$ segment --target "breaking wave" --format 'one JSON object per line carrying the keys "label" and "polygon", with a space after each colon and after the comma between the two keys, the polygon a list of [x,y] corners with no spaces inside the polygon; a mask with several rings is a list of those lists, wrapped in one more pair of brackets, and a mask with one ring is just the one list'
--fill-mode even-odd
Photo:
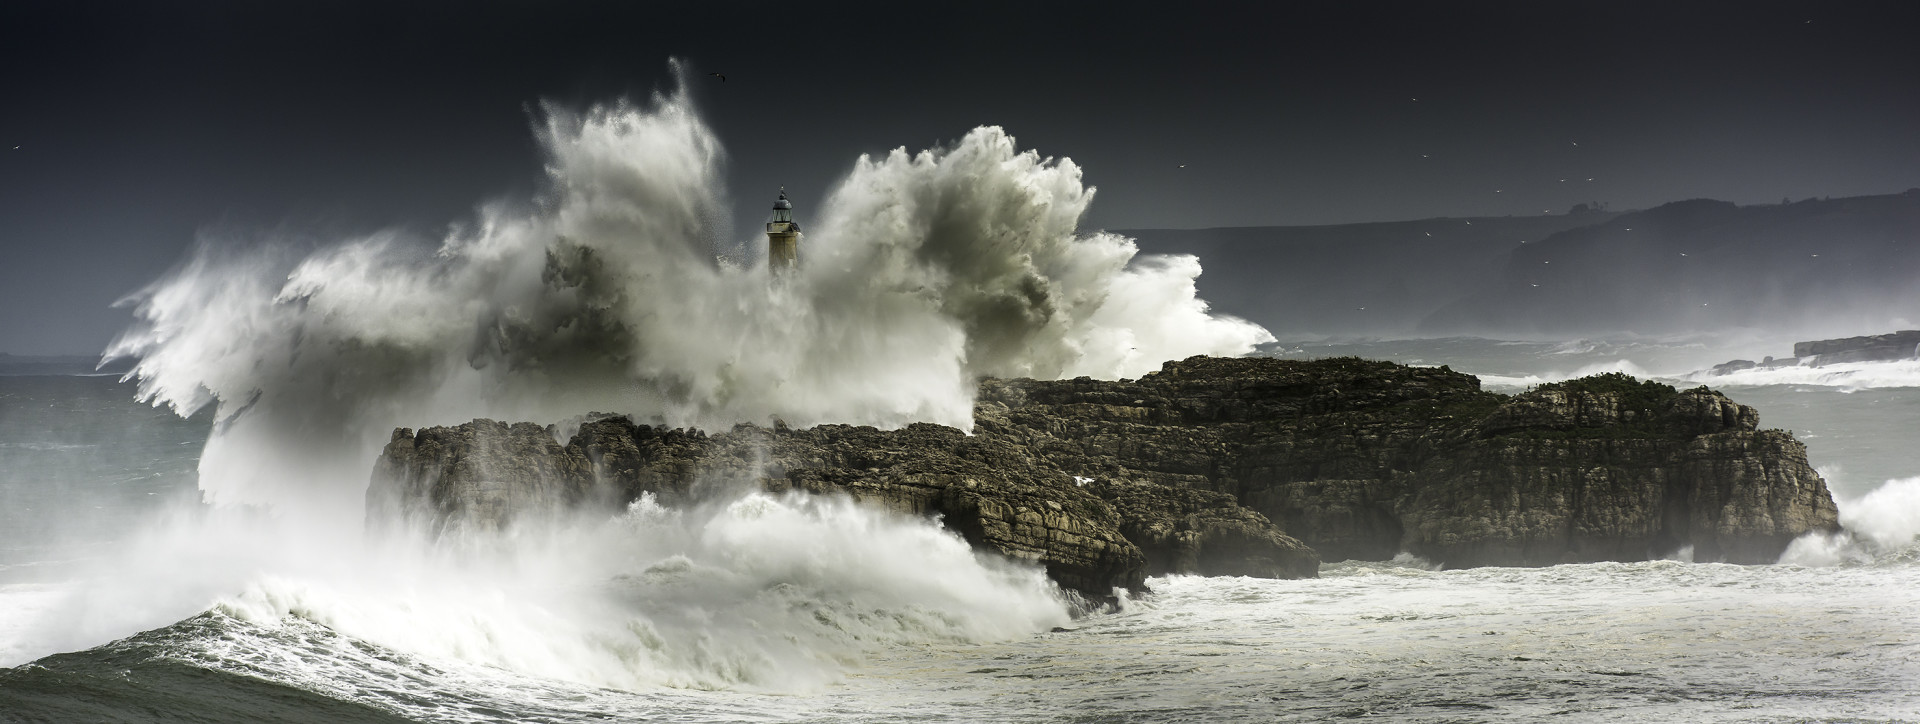
{"label": "breaking wave", "polygon": [[[1002,642],[1069,622],[1070,603],[1039,569],[977,554],[957,535],[930,521],[857,505],[847,498],[750,493],[678,510],[663,509],[646,496],[620,514],[517,527],[511,535],[430,541],[402,537],[372,541],[349,535],[325,542],[280,530],[269,521],[226,516],[154,527],[121,559],[105,563],[86,584],[52,600],[8,653],[14,658],[84,646],[208,611],[269,631],[315,626],[440,666],[491,667],[540,678],[631,690],[662,687],[804,692],[832,683],[884,645]],[[301,668],[329,663],[330,657],[276,661],[279,676],[327,681],[358,677]]]}
{"label": "breaking wave", "polygon": [[1272,337],[1255,324],[1213,314],[1195,294],[1196,258],[1139,256],[1130,239],[1077,229],[1094,195],[1074,163],[1021,150],[999,127],[978,127],[948,147],[860,158],[808,225],[799,272],[772,278],[765,267],[714,254],[724,149],[682,91],[575,112],[549,107],[536,134],[548,160],[546,190],[529,204],[491,203],[436,242],[387,231],[301,251],[292,242],[204,239],[184,265],[130,298],[139,322],[110,347],[109,357],[132,357],[143,398],[186,413],[212,404],[220,420],[202,456],[201,486],[212,502],[286,504],[357,519],[370,459],[393,426],[454,423],[477,417],[555,420],[591,409],[627,413],[642,421],[711,428],[777,417],[791,424],[841,422],[893,427],[920,420],[968,428],[977,375],[1134,377],[1182,356],[1244,354]]}
{"label": "breaking wave", "polygon": [[1686,379],[1718,387],[1731,386],[1793,385],[1835,387],[1845,391],[1897,387],[1920,387],[1920,360],[1844,363],[1822,366],[1790,366],[1770,368],[1755,368],[1717,375],[1708,370],[1687,375]]}
{"label": "breaking wave", "polygon": [[1475,373],[1487,389],[1495,391],[1514,392],[1535,386],[1608,373],[1622,373],[1641,379],[1652,379],[1656,376],[1633,362],[1625,359],[1586,365],[1571,372],[1550,371],[1542,374],[1502,375],[1497,374]]}
{"label": "breaking wave", "polygon": [[1890,480],[1857,499],[1837,499],[1843,531],[1835,533],[1810,533],[1794,541],[1782,555],[1779,563],[1809,566],[1862,565],[1880,562],[1912,562],[1920,560],[1920,476]]}

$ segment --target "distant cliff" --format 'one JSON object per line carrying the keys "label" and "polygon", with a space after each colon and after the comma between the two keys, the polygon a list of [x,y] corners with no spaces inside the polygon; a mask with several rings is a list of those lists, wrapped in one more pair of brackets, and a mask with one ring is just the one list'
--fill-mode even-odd
{"label": "distant cliff", "polygon": [[1415,221],[1300,227],[1251,227],[1180,230],[1124,229],[1146,253],[1195,253],[1204,265],[1197,289],[1216,311],[1250,319],[1285,339],[1311,335],[1472,335],[1504,337],[1720,331],[1734,325],[1780,332],[1885,323],[1920,309],[1920,189],[1900,194],[1747,206],[1708,200],[1683,201],[1626,213],[1595,211],[1527,217],[1438,218]]}
{"label": "distant cliff", "polygon": [[1198,255],[1205,271],[1196,282],[1199,293],[1215,310],[1252,320],[1285,339],[1291,335],[1406,334],[1435,310],[1497,282],[1510,251],[1529,241],[1537,242],[1557,232],[1604,222],[1614,214],[1587,210],[1583,204],[1577,213],[1515,217],[1434,218],[1413,221],[1289,227],[1237,227],[1198,229],[1126,229],[1119,232],[1135,238],[1142,253]]}
{"label": "distant cliff", "polygon": [[1767,357],[1759,362],[1739,359],[1716,365],[1710,370],[1717,376],[1750,369],[1805,366],[1816,367],[1846,363],[1871,362],[1890,362],[1920,359],[1920,330],[1904,330],[1885,334],[1799,342],[1793,344],[1794,356],[1781,358]]}
{"label": "distant cliff", "polygon": [[1564,231],[1512,250],[1495,282],[1438,310],[1421,322],[1420,331],[1431,334],[1523,335],[1528,334],[1664,333],[1750,327],[1782,331],[1817,328],[1833,320],[1876,322],[1910,316],[1920,305],[1920,191],[1905,194],[1805,201],[1781,205],[1743,206],[1708,200],[1677,202],[1646,211],[1623,214],[1599,224]]}
{"label": "distant cliff", "polygon": [[985,380],[980,387],[974,434],[923,423],[892,431],[834,425],[801,430],[742,426],[718,434],[638,425],[617,416],[587,421],[563,446],[546,427],[479,420],[453,427],[397,431],[375,466],[367,504],[374,524],[407,516],[441,528],[505,528],[518,517],[575,506],[617,505],[651,492],[666,504],[683,504],[729,486],[844,494],[908,514],[935,515],[977,547],[1041,565],[1063,586],[1098,598],[1114,588],[1140,589],[1147,575],[1168,572],[1276,577],[1313,577],[1320,559],[1384,559],[1404,550],[1450,566],[1531,565],[1603,560],[1642,560],[1692,545],[1697,559],[1769,563],[1800,533],[1837,528],[1837,513],[1825,485],[1788,432],[1757,430],[1757,413],[1705,388],[1683,391],[1614,374],[1547,386],[1513,397],[1480,391],[1477,379],[1457,372],[1351,359],[1309,361],[1191,358],[1134,381]]}

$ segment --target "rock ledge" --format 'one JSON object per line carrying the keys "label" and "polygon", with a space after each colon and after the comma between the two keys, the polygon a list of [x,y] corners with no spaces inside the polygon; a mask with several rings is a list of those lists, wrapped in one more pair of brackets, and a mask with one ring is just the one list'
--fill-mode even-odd
{"label": "rock ledge", "polygon": [[1837,510],[1799,442],[1783,431],[1758,429],[1758,413],[1704,387],[1683,391],[1614,374],[1548,385],[1512,397],[1481,391],[1477,378],[1450,371],[1347,358],[1310,361],[1194,357],[1134,381],[984,379],[976,402],[974,434],[926,423],[889,431],[837,424],[801,429],[744,425],[718,433],[640,425],[620,416],[590,416],[563,446],[549,427],[479,420],[456,426],[397,431],[375,466],[368,496],[370,522],[412,516],[440,529],[508,527],[516,517],[586,505],[620,505],[651,492],[665,505],[683,504],[725,485],[839,494],[908,514],[935,515],[975,546],[1043,566],[1061,586],[1093,598],[1143,588],[1145,576],[1167,573],[1277,577],[1314,577],[1320,559],[1386,559],[1405,551],[1451,567],[1651,559],[1691,545],[1698,560],[1771,563],[1792,539],[1808,531],[1837,529]]}

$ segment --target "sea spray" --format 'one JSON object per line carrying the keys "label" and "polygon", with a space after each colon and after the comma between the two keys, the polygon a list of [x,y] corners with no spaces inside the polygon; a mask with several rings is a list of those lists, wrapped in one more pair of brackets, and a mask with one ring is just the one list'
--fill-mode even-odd
{"label": "sea spray", "polygon": [[976,557],[958,537],[929,522],[865,509],[845,499],[755,494],[680,510],[663,509],[644,496],[625,513],[601,525],[567,526],[515,537],[507,551],[451,568],[452,575],[431,575],[397,595],[392,590],[342,597],[337,591],[267,579],[221,604],[222,610],[260,624],[302,618],[350,636],[425,657],[497,666],[545,678],[632,689],[662,686],[800,691],[833,681],[874,646],[905,643],[1000,641],[1066,622],[1066,605],[1039,571]]}
{"label": "sea spray", "polygon": [[682,91],[575,113],[548,107],[537,135],[548,160],[548,187],[531,205],[490,204],[434,244],[389,231],[301,252],[271,239],[238,246],[205,239],[179,268],[131,298],[139,323],[111,346],[110,356],[133,357],[143,398],[186,412],[213,404],[220,420],[201,460],[201,487],[215,503],[265,503],[341,521],[357,520],[369,462],[392,428],[486,417],[551,421],[592,409],[626,413],[645,421],[714,428],[776,416],[796,426],[835,421],[892,427],[923,420],[970,429],[975,378],[980,375],[1129,377],[1192,354],[1240,354],[1271,338],[1255,324],[1213,315],[1193,293],[1199,263],[1190,257],[1138,257],[1130,240],[1076,229],[1094,195],[1073,163],[1023,151],[999,128],[979,127],[945,148],[860,159],[807,225],[801,272],[771,279],[765,269],[716,262],[712,242],[720,212],[722,147]]}
{"label": "sea spray", "polygon": [[860,506],[845,497],[735,493],[681,509],[664,509],[646,495],[616,515],[582,513],[567,519],[517,522],[512,530],[439,539],[421,536],[343,537],[321,548],[310,534],[289,535],[264,519],[211,511],[209,520],[176,522],[145,533],[41,624],[50,633],[82,640],[35,641],[36,653],[75,648],[208,611],[268,630],[313,626],[417,659],[424,665],[494,667],[537,678],[635,690],[669,687],[794,692],[815,691],[854,670],[879,646],[1006,641],[1068,623],[1068,602],[1039,569],[981,555],[935,521]]}
{"label": "sea spray", "polygon": [[[1794,541],[1781,556],[1779,563],[1808,566],[1865,565],[1883,561],[1911,562],[1920,559],[1920,476],[1890,480],[1857,499],[1837,499],[1843,530],[1835,533],[1810,533]],[[1823,478],[1832,476],[1828,470],[1822,469]]]}
{"label": "sea spray", "polygon": [[1480,373],[1475,374],[1489,390],[1511,393],[1522,391],[1535,386],[1602,374],[1619,373],[1642,379],[1654,379],[1656,375],[1627,359],[1585,365],[1571,372],[1551,371],[1539,374],[1507,375]]}
{"label": "sea spray", "polygon": [[1709,370],[1695,372],[1685,376],[1686,380],[1722,387],[1778,385],[1827,386],[1850,392],[1865,389],[1915,387],[1920,385],[1920,360],[1842,363],[1820,366],[1800,365],[1777,367],[1758,367],[1721,374]]}

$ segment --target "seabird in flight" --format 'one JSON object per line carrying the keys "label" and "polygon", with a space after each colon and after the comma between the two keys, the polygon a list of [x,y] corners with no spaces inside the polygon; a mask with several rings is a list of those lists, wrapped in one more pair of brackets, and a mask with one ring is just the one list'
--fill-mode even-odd
{"label": "seabird in flight", "polygon": [[720,73],[716,72],[710,72],[709,75],[718,78],[724,82],[727,80],[726,76]]}

